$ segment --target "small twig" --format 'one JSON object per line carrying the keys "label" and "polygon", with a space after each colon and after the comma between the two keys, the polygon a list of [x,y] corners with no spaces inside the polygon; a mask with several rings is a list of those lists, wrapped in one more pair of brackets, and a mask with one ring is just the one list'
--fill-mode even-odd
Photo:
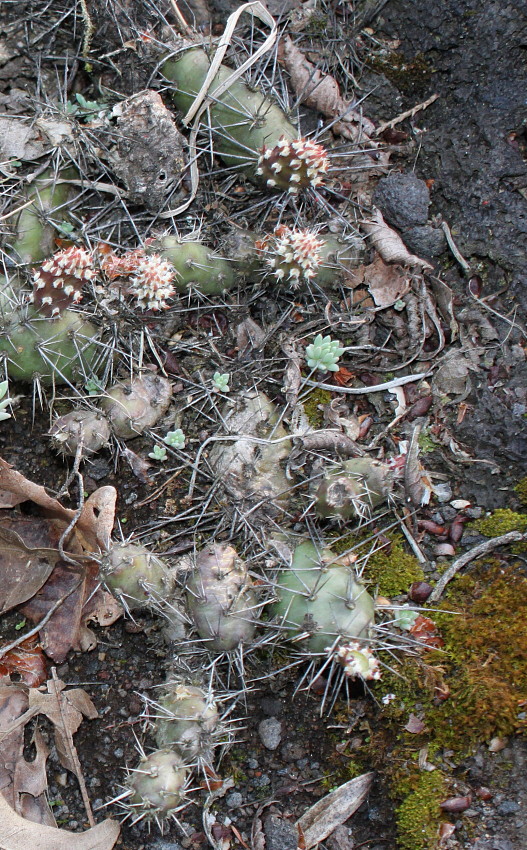
{"label": "small twig", "polygon": [[[71,732],[69,728],[64,715],[62,690],[57,686],[59,682],[55,666],[52,671],[53,686],[61,718],[64,734],[64,739],[67,744],[69,752],[68,754],[75,768],[75,772],[79,785],[88,820],[90,827],[96,826],[81,767]],[[49,683],[48,688],[51,694],[51,683]]]}
{"label": "small twig", "polygon": [[175,0],[170,0],[174,14],[182,32],[186,35],[192,37],[194,33],[193,32],[191,27],[189,26],[181,12]]}
{"label": "small twig", "polygon": [[384,130],[393,128],[395,126],[408,118],[413,118],[417,113],[426,109],[441,96],[437,93],[436,93],[427,100],[400,114],[389,121],[385,122],[377,127],[372,135],[377,136],[381,134]]}
{"label": "small twig", "polygon": [[460,252],[455,243],[450,229],[447,223],[444,220],[441,224],[441,228],[445,235],[449,247],[454,257],[466,274],[470,273],[470,266]]}
{"label": "small twig", "polygon": [[135,503],[134,507],[136,508],[144,506],[156,500],[163,492],[182,472],[184,468],[182,467],[175,471],[162,485],[160,485],[153,493],[143,500]]}
{"label": "small twig", "polygon": [[34,203],[35,199],[33,198],[25,203],[13,210],[1,216],[0,217],[0,221],[6,220],[14,215],[15,215]]}
{"label": "small twig", "polygon": [[314,387],[341,393],[356,395],[365,395],[370,393],[387,391],[397,387],[405,385],[412,382],[418,381],[430,376],[432,372],[418,373],[414,375],[403,376],[390,381],[362,388],[357,388],[347,387],[319,382],[306,379],[304,383]]}
{"label": "small twig", "polygon": [[517,531],[513,531],[506,534],[491,539],[474,547],[454,561],[440,579],[429,598],[429,602],[437,602],[440,598],[446,586],[457,573],[466,565],[477,558],[485,555],[499,547],[514,542],[522,541],[527,539],[527,535]]}

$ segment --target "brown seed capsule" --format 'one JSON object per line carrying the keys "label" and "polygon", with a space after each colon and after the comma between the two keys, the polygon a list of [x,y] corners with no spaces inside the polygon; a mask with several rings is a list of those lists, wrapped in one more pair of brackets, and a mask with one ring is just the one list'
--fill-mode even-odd
{"label": "brown seed capsule", "polygon": [[454,813],[459,813],[465,811],[471,804],[473,798],[469,795],[465,796],[461,796],[449,798],[439,805],[444,812]]}
{"label": "brown seed capsule", "polygon": [[412,584],[408,595],[412,602],[419,604],[426,602],[432,592],[432,586],[424,581],[419,581]]}

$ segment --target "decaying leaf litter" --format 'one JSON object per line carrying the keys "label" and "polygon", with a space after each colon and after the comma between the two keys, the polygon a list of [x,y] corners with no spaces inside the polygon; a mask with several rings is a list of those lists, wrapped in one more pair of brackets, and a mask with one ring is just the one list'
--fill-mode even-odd
{"label": "decaying leaf litter", "polygon": [[[430,261],[415,256],[370,200],[396,149],[375,139],[374,126],[340,94],[331,65],[320,70],[286,38],[250,73],[296,115],[304,102],[329,120],[303,152],[311,169],[329,155],[316,180],[306,172],[306,193],[300,195],[293,180],[274,195],[246,176],[258,154],[213,112],[223,94],[210,98],[190,136],[190,177],[180,173],[186,145],[185,127],[176,128],[168,84],[155,77],[162,95],[123,90],[124,97],[88,101],[81,90],[87,69],[72,83],[68,114],[63,116],[46,78],[46,102],[34,138],[16,117],[6,127],[5,222],[15,222],[5,241],[4,319],[24,310],[17,334],[32,324],[30,344],[21,335],[3,347],[10,381],[32,379],[34,406],[67,416],[72,396],[76,421],[53,425],[54,440],[71,459],[71,471],[61,492],[69,508],[4,463],[1,486],[5,494],[2,532],[7,564],[4,611],[23,603],[22,613],[38,626],[42,645],[51,660],[61,663],[70,648],[86,652],[95,645],[87,621],[109,624],[121,610],[99,581],[101,575],[131,616],[146,603],[167,623],[168,657],[192,625],[196,636],[187,655],[178,651],[162,699],[187,687],[180,670],[206,669],[204,705],[214,704],[216,690],[222,710],[243,716],[244,690],[252,687],[257,654],[284,644],[283,633],[310,648],[288,656],[304,686],[321,687],[324,708],[338,699],[340,685],[376,679],[369,645],[387,653],[389,667],[404,653],[420,654],[434,629],[416,621],[406,630],[397,611],[403,602],[377,600],[376,633],[328,621],[307,605],[293,615],[291,602],[279,613],[281,587],[297,593],[324,563],[334,581],[362,575],[367,556],[320,554],[355,527],[365,533],[371,553],[387,545],[382,536],[397,526],[419,559],[428,560],[421,547],[423,506],[443,500],[450,487],[427,472],[421,432],[442,451],[449,469],[479,461],[453,436],[445,410],[469,397],[471,381],[498,335],[490,311],[473,285],[463,317]],[[190,761],[161,750],[176,785],[145,792],[141,777],[150,777],[149,748],[120,798],[154,821],[185,808],[189,773],[215,796],[212,752],[232,737],[221,725],[200,742]],[[133,534],[133,545],[151,544],[144,552],[111,541],[116,492],[104,486],[84,501],[85,482],[101,448],[146,484],[141,501],[162,510]],[[78,338],[64,357],[53,312],[69,309],[54,283],[72,261],[82,265],[82,297],[72,301],[84,324],[67,325],[66,338]],[[287,172],[292,140],[286,138],[257,166],[268,183]],[[204,807],[204,831],[213,846],[234,846],[244,838],[212,816],[210,803]],[[31,790],[16,778],[14,810],[45,791],[45,748],[35,730],[40,773]],[[165,52],[136,29],[133,43],[145,68],[156,68]],[[62,740],[68,739],[67,769],[77,766],[55,674],[47,685],[57,700]],[[469,504],[454,506],[446,538],[454,556]],[[171,9],[156,22],[168,50],[180,34]],[[105,820],[106,835],[82,834],[87,846],[113,846],[118,834],[114,823]],[[89,3],[84,10],[85,58],[95,58]],[[5,693],[22,702],[33,691],[6,678]],[[18,295],[30,283],[45,324]],[[133,559],[141,559],[139,584],[122,575]],[[40,359],[22,365],[18,350],[34,346]],[[30,269],[56,252],[58,266],[47,263],[32,282]],[[148,286],[159,251],[164,258],[155,290]],[[341,635],[365,638],[368,646],[341,645]],[[366,589],[349,601],[369,612]],[[167,743],[154,716],[148,731]],[[313,387],[325,392],[307,413]],[[313,642],[313,621],[329,648]],[[51,222],[33,214],[35,203],[46,209]],[[165,569],[150,554],[154,549],[169,559]],[[119,573],[111,559],[115,551],[124,556]],[[241,112],[239,87],[230,115]],[[520,328],[515,317],[508,320],[515,339]],[[259,22],[253,20],[252,38],[261,38]],[[174,733],[176,714],[171,705],[168,724]],[[297,843],[307,842],[300,819]],[[28,516],[15,507],[33,503]],[[101,77],[113,75],[113,59]],[[30,566],[31,585],[21,578]],[[179,269],[174,282],[168,263]]]}

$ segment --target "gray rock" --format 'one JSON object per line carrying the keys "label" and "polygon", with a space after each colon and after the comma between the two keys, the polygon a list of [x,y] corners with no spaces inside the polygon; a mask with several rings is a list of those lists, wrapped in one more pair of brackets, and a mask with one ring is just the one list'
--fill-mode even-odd
{"label": "gray rock", "polygon": [[373,195],[373,202],[381,211],[387,222],[401,229],[411,228],[417,225],[423,225],[427,222],[430,199],[429,190],[424,181],[418,178],[412,173],[394,173],[381,179],[378,184]]}
{"label": "gray rock", "polygon": [[263,745],[270,750],[276,750],[281,742],[282,732],[281,722],[276,717],[271,717],[261,721],[258,727],[258,731]]}
{"label": "gray rock", "polygon": [[520,807],[519,803],[512,801],[503,801],[497,808],[498,813],[505,816],[509,815],[514,814],[519,811]]}
{"label": "gray rock", "polygon": [[437,257],[443,254],[447,246],[445,234],[442,230],[426,224],[427,225],[418,225],[405,230],[403,238],[406,245],[413,253],[419,256],[430,257]]}
{"label": "gray rock", "polygon": [[293,824],[274,815],[270,815],[265,818],[264,825],[264,831],[266,842],[266,850],[297,850],[298,844],[298,830]]}
{"label": "gray rock", "polygon": [[226,797],[226,801],[227,805],[231,808],[237,808],[242,806],[243,800],[243,795],[239,792],[233,792]]}

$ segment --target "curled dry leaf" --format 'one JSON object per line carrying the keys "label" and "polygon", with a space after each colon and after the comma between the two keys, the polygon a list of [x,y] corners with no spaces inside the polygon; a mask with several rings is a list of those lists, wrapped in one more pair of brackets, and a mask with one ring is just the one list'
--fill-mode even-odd
{"label": "curled dry leaf", "polygon": [[7,517],[2,518],[0,529],[0,553],[1,557],[0,574],[0,614],[32,598],[48,579],[60,556],[56,547],[65,526],[57,521],[33,517]]}
{"label": "curled dry leaf", "polygon": [[367,773],[351,780],[325,796],[311,807],[297,822],[297,826],[302,832],[304,837],[306,850],[310,849],[326,839],[336,827],[344,823],[364,802],[369,792],[373,778],[374,773]]}
{"label": "curled dry leaf", "polygon": [[115,821],[108,819],[82,833],[74,833],[40,823],[35,823],[23,818],[12,809],[2,795],[0,795],[0,850],[111,850],[119,837],[120,829],[119,824]]}
{"label": "curled dry leaf", "polygon": [[372,243],[385,263],[398,263],[404,266],[416,266],[423,270],[432,270],[433,266],[426,261],[410,253],[400,236],[391,228],[387,225],[379,209],[374,208],[372,220],[362,220],[361,225],[366,234],[370,237]]}
{"label": "curled dry leaf", "polygon": [[411,284],[411,277],[408,272],[399,265],[394,264],[390,265],[384,262],[381,256],[377,255],[373,262],[369,265],[358,268],[352,274],[352,285],[366,284],[372,296],[377,307],[385,308],[391,306],[400,299],[409,291]]}
{"label": "curled dry leaf", "polygon": [[4,655],[0,662],[0,677],[13,673],[17,674],[22,682],[31,687],[37,687],[46,681],[47,675],[46,662],[42,648],[36,636],[30,636]]}

